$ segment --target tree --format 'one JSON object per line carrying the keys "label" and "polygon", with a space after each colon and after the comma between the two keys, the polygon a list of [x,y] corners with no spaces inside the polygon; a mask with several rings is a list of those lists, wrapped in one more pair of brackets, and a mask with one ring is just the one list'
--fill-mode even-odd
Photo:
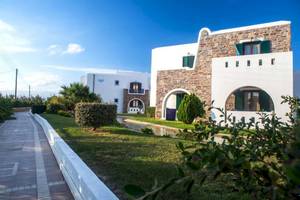
{"label": "tree", "polygon": [[64,86],[60,87],[63,89],[60,92],[63,98],[63,102],[67,109],[70,110],[74,110],[75,106],[76,103],[83,102],[96,102],[101,103],[101,99],[100,96],[96,95],[95,93],[91,93],[89,90],[88,86],[84,86],[83,84],[79,83],[72,83],[68,86]]}
{"label": "tree", "polygon": [[205,113],[204,107],[204,103],[194,94],[190,94],[192,95],[185,95],[178,109],[177,116],[178,120],[183,122],[187,124],[191,124],[196,117],[203,117]]}

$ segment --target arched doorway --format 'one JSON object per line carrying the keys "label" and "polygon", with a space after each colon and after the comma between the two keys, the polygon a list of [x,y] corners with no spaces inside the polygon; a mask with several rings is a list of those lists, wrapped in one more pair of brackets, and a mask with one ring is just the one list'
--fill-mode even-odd
{"label": "arched doorway", "polygon": [[229,111],[240,111],[265,112],[269,112],[274,111],[274,104],[272,99],[268,93],[261,89],[257,87],[251,86],[246,86],[237,89],[230,94],[227,98],[225,105],[226,110]]}
{"label": "arched doorway", "polygon": [[168,92],[165,96],[162,103],[162,119],[171,120],[176,120],[176,116],[177,110],[185,94],[190,94],[190,92],[189,91],[181,88],[177,88],[179,89],[174,89]]}
{"label": "arched doorway", "polygon": [[143,114],[145,110],[145,106],[143,101],[141,99],[135,98],[133,99],[132,99],[128,102],[127,111],[129,113],[139,113]]}

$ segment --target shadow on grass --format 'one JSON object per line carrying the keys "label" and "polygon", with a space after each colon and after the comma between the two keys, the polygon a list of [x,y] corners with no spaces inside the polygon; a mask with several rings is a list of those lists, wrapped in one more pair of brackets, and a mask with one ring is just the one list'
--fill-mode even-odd
{"label": "shadow on grass", "polygon": [[[159,184],[163,184],[177,175],[176,165],[180,163],[181,157],[179,152],[173,144],[170,144],[158,142],[155,145],[148,141],[143,142],[123,141],[110,141],[95,140],[91,139],[74,140],[69,143],[70,145],[79,155],[92,169],[121,199],[127,199],[128,197],[123,190],[124,186],[128,184],[132,184],[137,185],[148,190],[150,190],[154,183],[156,178]],[[240,194],[233,193],[230,189],[230,181],[226,182],[227,181],[217,181],[206,184],[203,188],[196,187],[192,194],[188,199],[243,199]],[[185,196],[182,196],[183,192],[181,187],[174,187],[177,189],[172,188],[172,192],[167,192],[167,199],[187,199]]]}

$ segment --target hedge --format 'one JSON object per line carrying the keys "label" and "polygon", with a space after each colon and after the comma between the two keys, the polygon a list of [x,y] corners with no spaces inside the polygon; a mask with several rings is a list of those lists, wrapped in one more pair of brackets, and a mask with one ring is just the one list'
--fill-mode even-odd
{"label": "hedge", "polygon": [[110,125],[114,123],[116,119],[117,114],[116,109],[117,111],[117,106],[113,104],[109,104],[91,103],[77,103],[75,107],[75,120],[78,125],[82,127],[93,127],[94,130],[99,127],[105,125]]}
{"label": "hedge", "polygon": [[64,108],[65,108],[63,104],[57,103],[50,103],[48,104],[47,105],[47,112],[55,114],[58,113],[59,110],[64,110]]}
{"label": "hedge", "polygon": [[1,105],[0,108],[0,122],[2,122],[7,119],[12,115],[12,111],[11,107],[5,105]]}
{"label": "hedge", "polygon": [[155,113],[156,107],[147,107],[146,110],[146,116],[149,117],[154,118],[155,117]]}
{"label": "hedge", "polygon": [[31,107],[31,111],[34,115],[34,113],[40,114],[46,111],[46,106],[44,105],[34,105]]}
{"label": "hedge", "polygon": [[58,110],[57,113],[59,115],[66,117],[72,117],[73,116],[71,112],[66,111],[62,110]]}

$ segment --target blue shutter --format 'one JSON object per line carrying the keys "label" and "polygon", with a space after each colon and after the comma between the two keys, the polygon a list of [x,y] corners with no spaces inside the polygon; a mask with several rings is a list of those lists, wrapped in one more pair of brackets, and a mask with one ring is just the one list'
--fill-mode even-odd
{"label": "blue shutter", "polygon": [[269,40],[264,40],[266,41],[262,41],[261,44],[261,53],[271,53],[271,41]]}
{"label": "blue shutter", "polygon": [[236,54],[237,56],[242,55],[243,55],[243,43],[239,43],[235,45],[236,49]]}

